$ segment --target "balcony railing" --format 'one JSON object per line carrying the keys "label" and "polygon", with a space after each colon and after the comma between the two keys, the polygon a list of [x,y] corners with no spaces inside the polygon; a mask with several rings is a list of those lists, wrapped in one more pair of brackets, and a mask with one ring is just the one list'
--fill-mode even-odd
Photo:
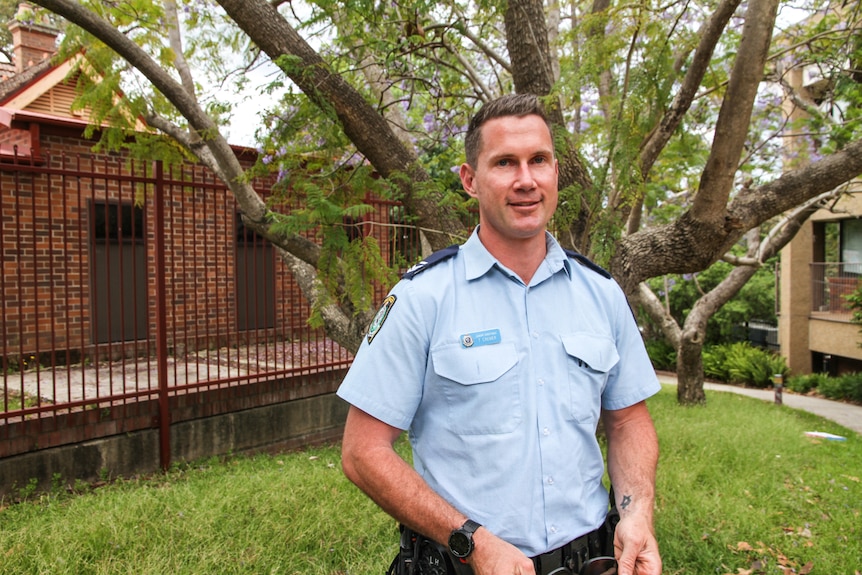
{"label": "balcony railing", "polygon": [[862,263],[832,262],[815,262],[811,264],[812,292],[812,304],[811,311],[816,314],[825,314],[836,319],[849,321],[853,315],[847,297],[859,287],[862,280]]}

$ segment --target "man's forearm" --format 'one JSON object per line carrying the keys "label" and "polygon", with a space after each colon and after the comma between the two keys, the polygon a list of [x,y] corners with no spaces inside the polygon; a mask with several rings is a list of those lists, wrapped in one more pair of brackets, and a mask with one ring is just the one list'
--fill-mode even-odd
{"label": "man's forearm", "polygon": [[342,450],[342,465],[346,476],[393,518],[437,541],[446,542],[451,531],[462,525],[466,517],[431,489],[415,470],[394,451],[393,444],[400,432],[381,423],[355,408],[351,408],[346,425]]}
{"label": "man's forearm", "polygon": [[614,411],[605,411],[603,415],[608,442],[608,470],[621,518],[632,513],[641,514],[652,525],[655,490],[656,469],[658,458],[658,441],[653,423],[645,404],[642,402],[626,409]]}

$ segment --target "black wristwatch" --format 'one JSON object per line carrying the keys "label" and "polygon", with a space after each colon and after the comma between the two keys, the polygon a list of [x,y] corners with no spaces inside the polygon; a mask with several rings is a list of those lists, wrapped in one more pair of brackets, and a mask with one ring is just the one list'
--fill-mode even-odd
{"label": "black wristwatch", "polygon": [[448,541],[448,546],[451,553],[456,557],[460,559],[465,559],[471,554],[474,549],[473,534],[481,525],[474,521],[468,519],[460,528],[452,531]]}

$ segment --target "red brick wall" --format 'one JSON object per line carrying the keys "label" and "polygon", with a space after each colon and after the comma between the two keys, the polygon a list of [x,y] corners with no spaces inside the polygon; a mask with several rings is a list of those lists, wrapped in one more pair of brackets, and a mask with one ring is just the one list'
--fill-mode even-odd
{"label": "red brick wall", "polygon": [[[90,142],[61,133],[51,134],[43,128],[42,151],[54,172],[51,176],[17,171],[0,171],[0,254],[3,315],[0,331],[0,357],[42,353],[53,348],[86,350],[93,346],[91,277],[93,262],[90,200],[130,203],[144,199],[148,317],[148,333],[154,338],[156,315],[156,266],[153,188],[136,182],[84,176],[91,173],[129,176],[129,166],[124,158],[114,155],[91,156]],[[228,191],[203,167],[186,165],[179,169],[165,169],[165,178],[192,182],[187,185],[167,187],[164,231],[168,337],[172,345],[186,348],[224,344],[230,334],[236,335],[236,203]],[[271,336],[291,337],[293,331],[305,329],[309,310],[286,266],[276,256],[274,265],[275,281],[276,321]],[[136,175],[141,175],[148,165],[136,164]],[[271,182],[261,182],[262,194]]]}
{"label": "red brick wall", "polygon": [[[40,137],[42,165],[12,165],[9,157],[0,157],[0,381],[6,385],[0,403],[25,386],[24,379],[34,375],[33,363],[40,361],[44,378],[37,406],[24,411],[0,413],[0,458],[157,426],[159,409],[156,401],[155,350],[158,271],[165,273],[166,333],[171,357],[198,350],[212,364],[198,383],[186,384],[177,374],[177,363],[168,366],[170,390],[171,423],[333,393],[341,379],[350,354],[306,326],[310,310],[287,266],[274,256],[274,328],[240,331],[237,324],[237,209],[233,197],[204,167],[189,165],[165,170],[164,179],[183,182],[165,187],[164,222],[164,270],[157,270],[155,206],[151,163],[134,163],[117,154],[92,155],[91,142],[68,130],[43,125]],[[143,253],[145,308],[146,338],[98,344],[92,335],[98,318],[93,315],[106,296],[92,289],[93,268],[105,264],[94,260],[92,201],[132,204],[143,202]],[[134,368],[111,376],[107,390],[87,390],[83,397],[65,402],[42,398],[49,391],[71,386],[55,379],[65,371],[70,381],[121,357],[111,365]],[[362,232],[375,235],[387,259],[391,254],[388,206],[365,218],[382,225],[365,225]],[[250,377],[222,364],[234,362],[247,342],[252,353],[267,352]],[[284,345],[276,364],[269,355],[273,341]],[[272,181],[260,181],[256,187],[264,196]],[[113,273],[110,282],[120,281]]]}

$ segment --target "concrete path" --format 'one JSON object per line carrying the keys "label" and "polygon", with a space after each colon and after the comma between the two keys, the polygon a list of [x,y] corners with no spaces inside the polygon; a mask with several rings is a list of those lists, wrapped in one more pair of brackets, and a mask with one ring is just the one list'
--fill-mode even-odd
{"label": "concrete path", "polygon": [[[862,435],[862,406],[803,395],[785,392],[781,395],[783,405],[813,413],[835,422]],[[735,393],[768,401],[774,402],[775,396],[773,389],[758,389],[706,382],[704,388],[710,390]],[[677,381],[674,373],[658,372],[659,379],[662,383],[676,385]]]}

